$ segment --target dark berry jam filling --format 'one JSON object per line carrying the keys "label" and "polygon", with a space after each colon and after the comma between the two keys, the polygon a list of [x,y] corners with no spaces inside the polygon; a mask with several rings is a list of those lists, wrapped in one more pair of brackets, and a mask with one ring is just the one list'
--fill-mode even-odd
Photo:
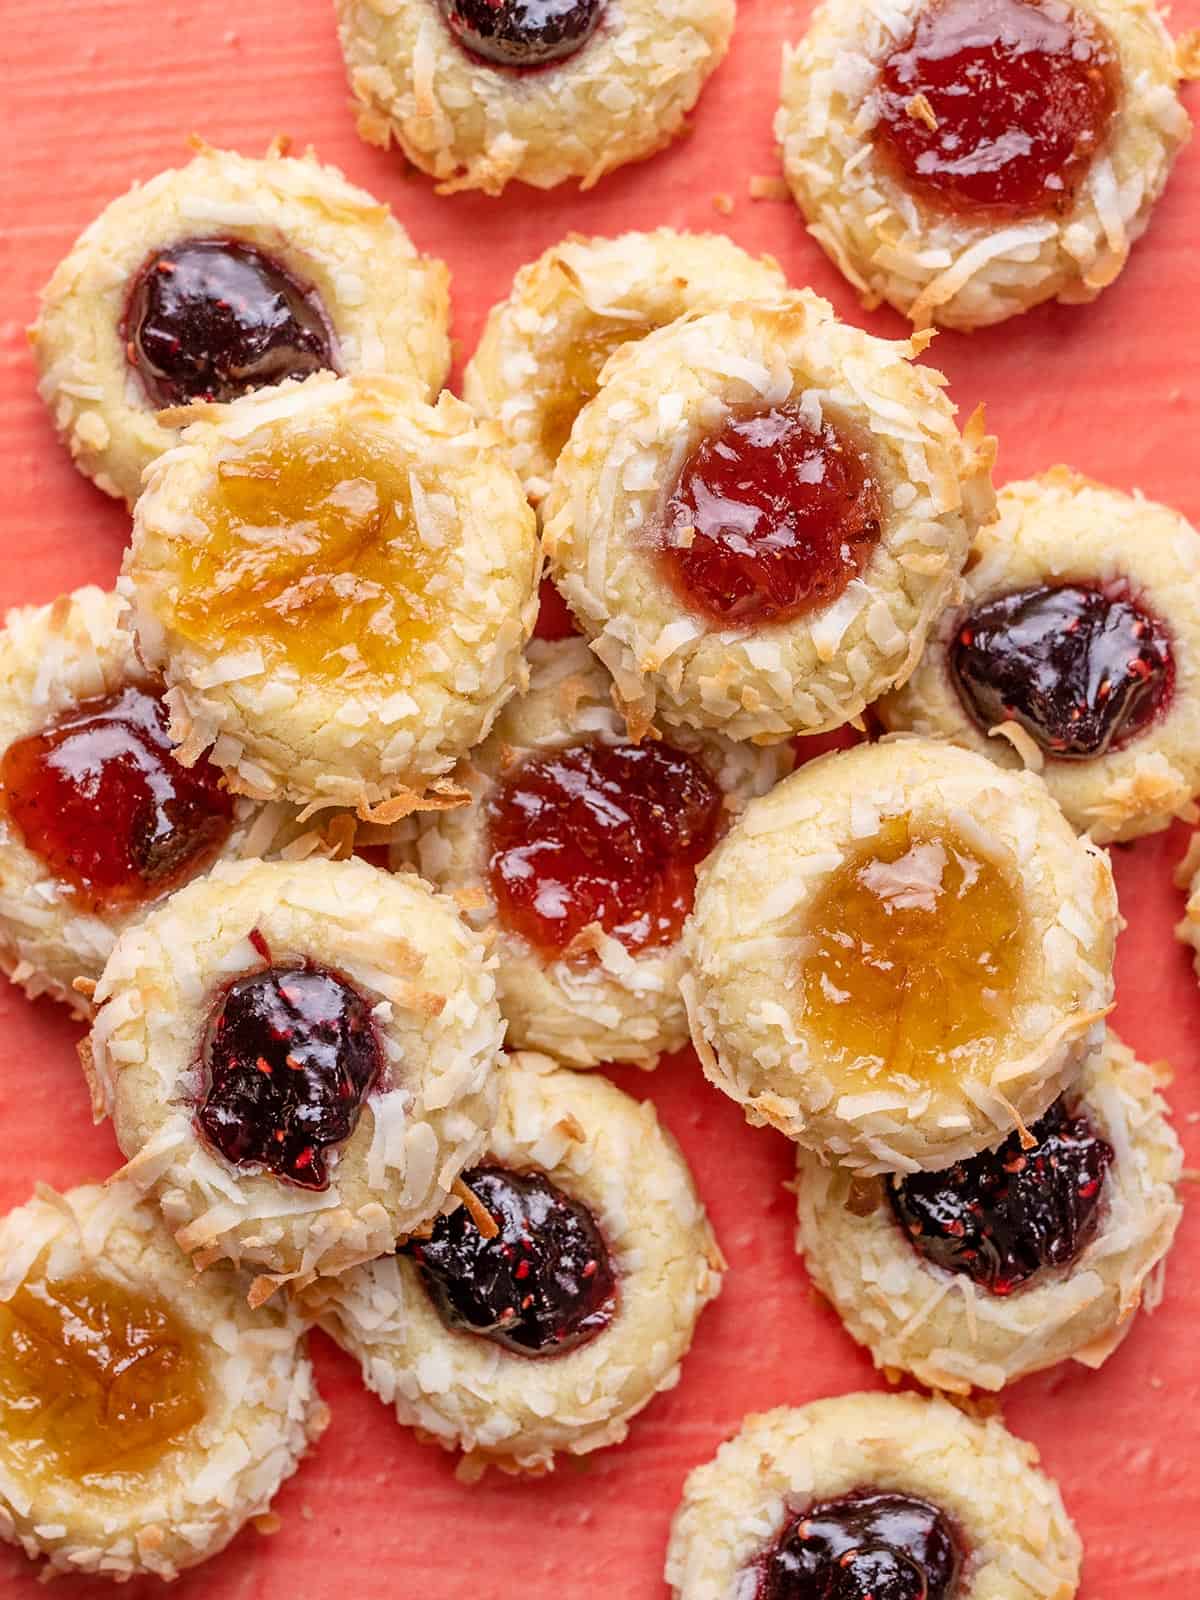
{"label": "dark berry jam filling", "polygon": [[486,1240],[464,1205],[437,1220],[428,1239],[411,1239],[401,1250],[414,1260],[434,1304],[449,1327],[481,1336],[518,1354],[541,1357],[563,1353],[591,1340],[611,1322],[616,1302],[616,1280],[605,1242],[590,1211],[538,1172],[517,1173],[497,1166],[482,1166],[465,1173],[464,1180],[499,1228],[495,1236]]}
{"label": "dark berry jam filling", "polygon": [[321,1190],[328,1186],[328,1152],[355,1132],[364,1102],[382,1077],[383,1058],[367,1000],[336,973],[317,966],[271,966],[233,981],[220,1000],[211,1019],[203,1049],[204,1091],[196,1121],[207,1140],[232,1164],[262,1168],[301,1187]]}
{"label": "dark berry jam filling", "polygon": [[1093,158],[1105,140],[1118,103],[1120,83],[1115,48],[1099,22],[1062,0],[933,0],[921,12],[908,39],[886,59],[881,72],[875,143],[907,188],[935,206],[955,212],[1024,217],[1068,210]]}
{"label": "dark berry jam filling", "polygon": [[1067,584],[1024,589],[980,604],[963,617],[950,648],[951,673],[965,708],[984,731],[1010,719],[1024,727],[1046,753],[1062,759],[1089,760],[1117,748],[1144,730],[1165,708],[1173,686],[1174,666],[1170,641],[1160,622],[1125,594],[1095,587]]}
{"label": "dark berry jam filling", "polygon": [[588,926],[596,923],[632,951],[673,943],[693,902],[696,869],[715,843],[723,813],[722,791],[698,759],[662,741],[614,745],[595,741],[524,760],[502,780],[488,807],[490,885],[504,925],[540,949],[558,955]]}
{"label": "dark berry jam filling", "polygon": [[600,22],[605,0],[438,0],[443,14],[456,41],[469,53],[489,63],[517,69],[543,66],[574,54],[586,43]]}
{"label": "dark berry jam filling", "polygon": [[929,1502],[901,1493],[865,1489],[814,1505],[792,1519],[761,1563],[756,1600],[955,1600],[964,1557],[948,1517]]}
{"label": "dark berry jam filling", "polygon": [[967,1276],[994,1295],[1008,1295],[1046,1269],[1071,1265],[1097,1230],[1104,1178],[1115,1156],[1112,1147],[1097,1134],[1084,1114],[1069,1114],[1061,1098],[1029,1131],[1038,1143],[1026,1151],[1017,1131],[998,1147],[941,1171],[918,1173],[895,1181],[887,1187],[893,1210],[916,1250],[935,1265]]}
{"label": "dark berry jam filling", "polygon": [[667,502],[657,550],[662,566],[683,604],[720,627],[743,628],[785,623],[834,602],[865,566],[881,534],[882,500],[866,456],[843,431],[827,421],[815,427],[795,408],[785,407],[754,414],[732,414],[716,433],[701,441],[683,467]]}
{"label": "dark berry jam filling", "polygon": [[26,844],[62,882],[70,886],[78,903],[92,911],[141,902],[165,893],[209,864],[229,837],[234,806],[217,769],[206,762],[186,769],[173,758],[161,686],[131,684],[112,695],[85,700],[38,732],[12,743],[0,761],[0,781],[4,806]]}
{"label": "dark berry jam filling", "polygon": [[127,357],[155,407],[165,407],[203,400],[226,402],[257,389],[324,370],[337,370],[331,329],[316,291],[300,283],[279,263],[252,244],[229,238],[189,238],[150,257],[133,280],[121,329]]}

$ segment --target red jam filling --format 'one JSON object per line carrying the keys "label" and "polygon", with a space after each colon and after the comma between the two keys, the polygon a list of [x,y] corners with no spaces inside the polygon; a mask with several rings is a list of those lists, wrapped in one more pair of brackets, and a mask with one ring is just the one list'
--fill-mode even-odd
{"label": "red jam filling", "polygon": [[490,64],[519,69],[545,66],[574,54],[586,43],[600,22],[605,0],[438,0],[451,33],[464,50]]}
{"label": "red jam filling", "polygon": [[964,1558],[955,1531],[944,1513],[925,1500],[902,1493],[865,1489],[812,1505],[789,1521],[775,1544],[760,1561],[756,1600],[956,1600]]}
{"label": "red jam filling", "polygon": [[1115,48],[1099,22],[1062,0],[934,0],[921,11],[909,38],[885,60],[881,73],[875,143],[909,190],[942,210],[1025,218],[1068,209],[1094,157],[1103,144],[1117,106],[1120,82]]}
{"label": "red jam filling", "polygon": [[186,769],[173,758],[161,688],[131,684],[114,694],[83,701],[40,731],[12,743],[0,760],[0,786],[7,811],[29,849],[41,858],[56,877],[72,888],[77,903],[91,911],[137,903],[164,894],[210,864],[229,835],[234,807],[216,768],[205,762]]}
{"label": "red jam filling", "polygon": [[785,623],[832,603],[864,568],[881,535],[882,500],[867,458],[842,430],[827,421],[816,427],[795,408],[785,407],[752,414],[734,413],[692,452],[668,498],[658,548],[659,561],[683,604],[720,627],[743,628]]}
{"label": "red jam filling", "polygon": [[723,810],[722,791],[698,759],[661,741],[614,745],[595,741],[524,760],[505,777],[489,805],[490,886],[504,925],[550,955],[560,955],[585,928],[596,923],[632,951],[674,943],[691,908],[697,867],[716,841]]}

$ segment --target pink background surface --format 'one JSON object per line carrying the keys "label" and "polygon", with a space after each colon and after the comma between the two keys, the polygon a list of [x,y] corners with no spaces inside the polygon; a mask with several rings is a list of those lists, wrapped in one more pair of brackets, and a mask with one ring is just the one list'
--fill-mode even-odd
{"label": "pink background surface", "polygon": [[[692,135],[650,163],[611,175],[594,192],[439,198],[397,159],[360,145],[354,133],[327,0],[156,3],[152,0],[5,0],[1,95],[7,134],[0,181],[0,605],[48,600],[65,587],[113,580],[127,534],[127,514],[74,474],[37,400],[23,329],[34,313],[36,292],[81,228],[132,181],[184,160],[188,132],[255,154],[284,131],[390,202],[421,248],[450,261],[459,351],[470,351],[489,303],[506,293],[514,269],[570,229],[604,232],[663,224],[725,231],[748,248],[772,250],[797,284],[809,283],[878,333],[901,331],[890,312],[866,318],[786,204],[750,202],[747,179],[777,171],[770,129],[781,43],[803,29],[808,0],[742,0],[734,48],[697,107]],[[667,1525],[688,1468],[708,1458],[746,1412],[877,1384],[871,1366],[812,1292],[792,1251],[788,1145],[779,1137],[749,1130],[685,1055],[648,1077],[625,1069],[613,1074],[632,1093],[651,1094],[691,1160],[732,1268],[723,1297],[703,1320],[680,1387],[644,1412],[627,1443],[530,1485],[492,1478],[471,1489],[456,1484],[450,1457],[416,1443],[358,1383],[354,1366],[317,1335],[314,1349],[333,1427],[276,1502],[284,1527],[272,1538],[247,1530],[223,1557],[179,1581],[179,1600],[289,1600],[296,1595],[420,1596],[422,1600],[660,1600]],[[1194,265],[1200,240],[1200,143],[1181,159],[1169,192],[1124,278],[1091,309],[1045,309],[983,335],[939,337],[928,359],[948,372],[964,414],[983,398],[1000,441],[1000,481],[1064,461],[1126,489],[1138,486],[1200,520],[1194,373],[1200,358]],[[1010,1426],[1037,1441],[1087,1543],[1083,1600],[1139,1600],[1200,1585],[1200,1399],[1195,1346],[1200,1307],[1200,1227],[1189,1203],[1160,1312],[1142,1321],[1100,1375],[1067,1365],[1017,1386],[1003,1401]],[[0,989],[0,1207],[24,1201],[35,1178],[63,1187],[107,1174],[119,1158],[108,1127],[93,1129],[73,1047],[79,1030],[52,1007]],[[1119,1029],[1139,1052],[1174,1063],[1172,1098],[1192,1164],[1200,1164],[1200,1081],[1195,1058],[1200,992],[1171,929],[1183,906],[1170,874],[1187,841],[1182,828],[1115,853],[1127,929],[1118,956]],[[0,1596],[40,1593],[22,1556],[0,1549]],[[1175,29],[1200,24],[1200,0],[1176,0]],[[71,1580],[77,1600],[109,1592],[107,1584]],[[713,210],[718,191],[735,199],[732,216]]]}

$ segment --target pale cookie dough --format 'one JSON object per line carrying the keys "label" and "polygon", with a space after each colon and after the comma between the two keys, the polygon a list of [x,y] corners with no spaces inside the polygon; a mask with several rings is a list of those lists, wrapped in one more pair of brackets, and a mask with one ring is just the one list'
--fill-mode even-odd
{"label": "pale cookie dough", "polygon": [[144,467],[177,442],[180,419],[160,420],[127,356],[121,332],[130,282],[153,253],[188,239],[231,239],[256,245],[318,294],[334,337],[339,371],[408,374],[432,397],[444,382],[450,366],[448,276],[444,262],[420,256],[388,207],[309,154],[295,159],[274,151],[260,161],[203,145],[187,167],[165,171],[115,201],[86,229],[44,289],[39,317],[30,334],[40,373],[39,389],[78,468],[108,493],[133,503],[139,495]]}
{"label": "pale cookie dough", "polygon": [[[250,1519],[267,1513],[273,1496],[326,1426],[329,1415],[316,1390],[300,1318],[286,1307],[249,1311],[237,1276],[215,1271],[198,1280],[151,1208],[128,1183],[111,1183],[59,1193],[40,1185],[34,1198],[0,1221],[0,1365],[8,1368],[14,1349],[10,1307],[14,1296],[71,1294],[72,1280],[85,1279],[151,1306],[140,1317],[169,1315],[185,1333],[188,1372],[198,1379],[199,1397],[175,1416],[195,1419],[166,1440],[158,1459],[130,1470],[119,1463],[75,1477],[59,1462],[54,1445],[38,1442],[36,1410],[48,1409],[45,1438],[52,1441],[64,1422],[85,1426],[88,1386],[101,1382],[83,1353],[60,1357],[79,1382],[74,1408],[12,1387],[13,1371],[6,1372],[0,1414],[13,1404],[16,1427],[0,1426],[0,1535],[43,1563],[41,1577],[84,1572],[120,1581],[144,1573],[166,1580],[220,1552]],[[129,1407],[119,1388],[111,1403]],[[47,1362],[38,1370],[48,1378],[56,1369]],[[15,1329],[26,1326],[19,1308]]]}
{"label": "pale cookie dough", "polygon": [[[715,729],[732,738],[770,742],[839,727],[913,670],[929,626],[954,592],[971,537],[992,512],[991,446],[977,417],[961,437],[939,373],[911,363],[918,346],[884,342],[835,320],[829,305],[806,290],[775,301],[748,303],[677,322],[622,350],[609,364],[601,391],[581,413],[559,461],[545,509],[545,544],[554,577],[596,653],[612,673],[632,729],[642,731],[660,715],[669,724]],[[824,419],[856,430],[869,454],[883,509],[881,535],[860,576],[853,578],[837,600],[792,621],[725,629],[684,604],[661,574],[655,541],[664,504],[687,457],[737,409],[797,407],[814,428]]]}
{"label": "pale cookie dough", "polygon": [[720,234],[699,235],[662,229],[610,238],[570,236],[518,271],[508,298],[492,308],[478,346],[464,373],[463,396],[482,414],[496,420],[510,444],[510,459],[535,504],[547,494],[554,465],[580,409],[596,392],[606,360],[619,347],[690,312],[711,310],[742,299],[769,297],[786,291],[786,279],[773,257],[753,257]]}
{"label": "pale cookie dough", "polygon": [[[130,601],[140,656],[170,685],[171,730],[186,764],[208,751],[235,792],[320,806],[353,805],[369,820],[389,821],[423,805],[458,803],[463,797],[448,775],[458,759],[485,736],[498,710],[526,678],[522,648],[535,623],[540,560],[533,513],[498,446],[498,432],[445,391],[431,408],[410,381],[375,377],[340,379],[319,375],[203,411],[178,445],[155,463],[138,506],[120,588]],[[310,504],[312,472],[324,473],[323,499]]]}
{"label": "pale cookie dough", "polygon": [[701,1310],[719,1292],[724,1264],[684,1159],[649,1102],[638,1104],[601,1076],[579,1076],[539,1056],[516,1056],[502,1072],[501,1110],[486,1154],[490,1161],[520,1171],[534,1169],[591,1210],[608,1248],[618,1284],[614,1319],[582,1346],[539,1357],[516,1354],[479,1335],[446,1328],[410,1259],[392,1254],[319,1287],[327,1298],[321,1324],[360,1361],[365,1381],[406,1425],[464,1457],[459,1474],[474,1476],[488,1465],[531,1474],[551,1470],[557,1453],[581,1455],[624,1439],[630,1420],[656,1393],[675,1386]]}
{"label": "pale cookie dough", "polygon": [[[473,753],[463,781],[471,796],[471,805],[417,819],[416,861],[423,876],[458,899],[473,926],[497,930],[497,990],[513,1047],[544,1050],[575,1066],[588,1067],[613,1059],[653,1067],[660,1054],[686,1044],[689,1026],[678,988],[684,963],[679,942],[632,951],[596,925],[593,955],[574,960],[550,958],[503,924],[490,890],[488,806],[506,775],[523,759],[597,738],[612,746],[626,743],[624,724],[611,702],[611,681],[581,639],[535,643],[528,649],[532,677],[527,694],[508,703],[487,741]],[[791,751],[785,746],[764,751],[714,735],[675,730],[669,743],[699,759],[722,789],[730,823],[751,797],[767,792],[791,767]]]}
{"label": "pale cookie dough", "polygon": [[1083,1112],[1098,1135],[1114,1149],[1114,1160],[1105,1177],[1097,1230],[1068,1268],[1048,1268],[1007,1295],[993,1294],[966,1275],[946,1271],[913,1250],[882,1190],[888,1178],[862,1180],[801,1153],[797,1169],[798,1243],[813,1281],[837,1308],[850,1334],[869,1349],[879,1369],[907,1371],[934,1389],[967,1393],[973,1387],[992,1390],[1068,1358],[1098,1368],[1124,1339],[1141,1304],[1153,1305],[1159,1291],[1157,1269],[1169,1250],[1182,1212],[1175,1190],[1181,1171],[1181,1150],[1156,1087],[1161,1080],[1110,1032],[1102,1049],[1091,1057],[1065,1096],[1071,1113]]}
{"label": "pale cookie dough", "polygon": [[714,1459],[690,1473],[672,1527],[665,1576],[675,1600],[731,1600],[753,1594],[754,1566],[797,1514],[814,1504],[867,1488],[905,1493],[938,1506],[960,1531],[968,1556],[953,1600],[1074,1600],[1083,1550],[1056,1484],[1037,1468],[1037,1449],[1011,1435],[998,1419],[974,1420],[945,1401],[908,1394],[857,1393],[746,1417],[740,1432],[722,1446]]}
{"label": "pale cookie dough", "polygon": [[577,177],[585,190],[614,168],[651,155],[677,137],[706,80],[726,53],[735,20],[734,0],[682,0],[667,12],[652,0],[609,0],[595,33],[575,54],[527,72],[490,63],[467,53],[454,39],[436,0],[338,0],[339,34],[352,90],[360,106],[358,128],[362,137],[385,148],[394,140],[411,163],[438,179],[441,194],[472,188],[498,195],[513,179],[544,189]]}
{"label": "pale cookie dough", "polygon": [[[923,656],[907,685],[881,700],[876,709],[885,727],[952,739],[1008,768],[1028,765],[1037,770],[1071,822],[1101,843],[1132,838],[1167,827],[1176,816],[1187,814],[1200,787],[1200,535],[1180,514],[1163,505],[1105,487],[1058,466],[1038,478],[1009,484],[998,493],[997,520],[979,531],[967,565],[961,608],[948,608],[933,631]],[[1057,583],[1121,584],[1167,629],[1175,677],[1165,711],[1119,747],[1091,760],[1063,759],[1045,751],[1021,725],[1010,721],[985,732],[967,711],[950,673],[948,649],[966,610],[1020,589]]]}
{"label": "pale cookie dough", "polygon": [[[255,1299],[281,1283],[339,1271],[378,1254],[447,1205],[457,1175],[485,1148],[497,1102],[496,1068],[503,1038],[492,967],[451,903],[414,877],[398,877],[355,860],[225,865],[183,890],[119,940],[95,995],[98,1010],[85,1057],[99,1114],[109,1114],[132,1180],[155,1195],[179,1245],[200,1265],[225,1257],[259,1268]],[[326,1189],[301,1188],[258,1167],[228,1162],[201,1134],[193,1114],[207,1093],[204,1040],[214,1006],[230,982],[268,966],[309,963],[331,969],[367,999],[385,1067],[347,1140],[326,1153],[330,1169]]]}
{"label": "pale cookie dough", "polygon": [[774,123],[788,183],[818,242],[871,308],[885,300],[922,328],[934,322],[963,330],[993,324],[1049,299],[1075,304],[1092,300],[1120,274],[1166,183],[1175,156],[1191,136],[1191,123],[1177,95],[1182,68],[1154,0],[1073,0],[1076,9],[1101,22],[1118,50],[1121,90],[1111,127],[1066,214],[1009,220],[946,214],[910,194],[877,150],[871,134],[878,118],[877,85],[880,66],[906,39],[928,0],[828,0],[818,7],[803,39],[784,53],[781,105]]}
{"label": "pale cookie dough", "polygon": [[[898,738],[829,755],[809,764],[750,806],[702,868],[683,942],[689,970],[683,984],[695,1043],[708,1078],[743,1106],[750,1123],[774,1125],[807,1150],[864,1173],[938,1169],[991,1146],[1020,1122],[1035,1120],[1071,1081],[1103,1037],[1102,1020],[1113,994],[1112,959],[1119,917],[1108,854],[1075,835],[1035,774],[1004,772],[974,753],[917,738]],[[808,1022],[801,974],[812,943],[808,909],[842,861],[870,847],[887,819],[908,816],[918,828],[948,826],[979,860],[1000,870],[1021,915],[1012,990],[999,1003],[995,1029],[959,1047],[950,1078],[919,1082],[909,1075],[880,1078],[878,1069],[836,1060]],[[882,879],[880,891],[900,907],[927,887],[914,862],[911,878]]]}

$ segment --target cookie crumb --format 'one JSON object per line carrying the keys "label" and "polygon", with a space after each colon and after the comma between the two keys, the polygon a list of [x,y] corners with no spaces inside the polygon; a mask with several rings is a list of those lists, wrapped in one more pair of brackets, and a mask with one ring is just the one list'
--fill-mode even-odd
{"label": "cookie crumb", "polygon": [[770,175],[752,175],[748,181],[748,194],[753,201],[764,201],[785,202],[791,197],[787,183],[782,177]]}

